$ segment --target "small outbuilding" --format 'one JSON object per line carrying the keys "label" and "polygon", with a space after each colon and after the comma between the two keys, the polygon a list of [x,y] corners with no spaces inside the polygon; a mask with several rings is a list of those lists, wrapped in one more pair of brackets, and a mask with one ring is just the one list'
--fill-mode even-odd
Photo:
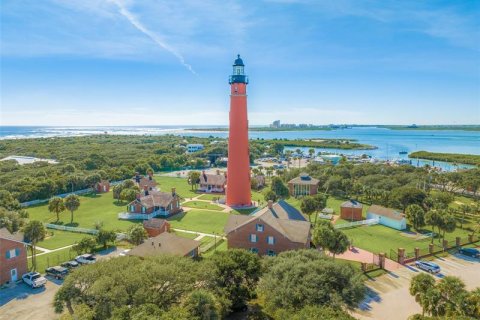
{"label": "small outbuilding", "polygon": [[110,188],[110,184],[108,180],[102,180],[96,184],[95,187],[97,193],[104,193],[109,192]]}
{"label": "small outbuilding", "polygon": [[359,202],[354,200],[350,200],[343,202],[340,207],[340,217],[345,220],[358,221],[363,219],[362,213],[363,209],[363,205]]}
{"label": "small outbuilding", "polygon": [[404,230],[407,228],[405,215],[403,213],[393,209],[384,207],[377,205],[371,205],[367,211],[367,219],[378,219],[379,224],[399,230]]}
{"label": "small outbuilding", "polygon": [[169,232],[170,230],[170,225],[168,221],[164,219],[153,218],[149,220],[146,220],[143,222],[143,226],[147,233],[149,237],[155,237],[159,235],[164,232]]}

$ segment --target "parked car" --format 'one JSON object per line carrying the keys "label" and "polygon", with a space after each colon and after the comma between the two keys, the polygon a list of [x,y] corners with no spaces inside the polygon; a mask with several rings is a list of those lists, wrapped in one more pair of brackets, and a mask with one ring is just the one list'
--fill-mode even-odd
{"label": "parked car", "polygon": [[96,259],[94,255],[92,254],[84,254],[79,256],[78,256],[74,259],[80,264],[92,264],[96,262]]}
{"label": "parked car", "polygon": [[461,254],[475,258],[480,258],[480,250],[479,250],[475,248],[461,248],[459,251]]}
{"label": "parked car", "polygon": [[119,253],[119,256],[126,256],[127,254],[130,250],[131,249],[127,249],[123,250],[123,251]]}
{"label": "parked car", "polygon": [[24,274],[22,277],[23,282],[24,282],[28,285],[33,288],[37,288],[41,287],[45,285],[47,281],[45,277],[43,277],[40,273],[36,272],[31,272]]}
{"label": "parked car", "polygon": [[68,269],[64,267],[60,266],[53,266],[55,267],[50,267],[45,270],[47,276],[51,276],[57,279],[63,279],[68,273]]}
{"label": "parked car", "polygon": [[439,273],[440,271],[440,266],[432,262],[426,261],[416,261],[415,264],[418,268],[431,273]]}
{"label": "parked car", "polygon": [[71,269],[77,268],[79,265],[79,263],[77,261],[73,260],[69,261],[68,261],[61,264],[61,266],[70,270]]}

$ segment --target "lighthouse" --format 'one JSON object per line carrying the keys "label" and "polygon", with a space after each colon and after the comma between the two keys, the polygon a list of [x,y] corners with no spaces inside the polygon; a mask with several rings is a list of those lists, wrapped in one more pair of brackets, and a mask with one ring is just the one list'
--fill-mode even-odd
{"label": "lighthouse", "polygon": [[248,82],[248,78],[245,74],[244,69],[244,64],[239,54],[233,65],[233,73],[229,78],[229,83],[231,88],[230,101],[229,124],[228,156],[227,175],[226,205],[233,207],[240,207],[251,206],[250,163],[248,137],[247,98],[246,89]]}

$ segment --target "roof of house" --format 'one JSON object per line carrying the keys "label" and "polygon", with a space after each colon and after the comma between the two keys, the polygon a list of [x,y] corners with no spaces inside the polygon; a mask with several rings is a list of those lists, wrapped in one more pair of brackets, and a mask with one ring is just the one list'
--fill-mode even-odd
{"label": "roof of house", "polygon": [[145,240],[145,242],[131,249],[127,254],[130,255],[142,257],[150,256],[160,254],[170,254],[184,256],[188,254],[192,251],[200,246],[200,242],[190,239],[181,237],[171,233],[165,232],[157,236],[149,239]]}
{"label": "roof of house", "polygon": [[381,206],[377,205],[373,205],[369,207],[368,212],[371,213],[390,218],[396,220],[401,220],[405,217],[403,213],[390,208],[388,208]]}
{"label": "roof of house", "polygon": [[101,181],[97,183],[100,185],[108,185],[109,183],[109,181],[107,180],[101,180]]}
{"label": "roof of house", "polygon": [[291,242],[305,243],[308,241],[310,230],[310,223],[306,221],[299,211],[282,200],[272,205],[272,208],[266,207],[249,216],[241,215],[230,215],[224,230],[227,234],[242,227],[252,221],[258,219],[269,225],[280,233],[286,236]]}
{"label": "roof of house", "polygon": [[319,184],[319,180],[311,177],[307,174],[305,173],[301,173],[300,176],[294,178],[287,183],[298,184],[318,185]]}
{"label": "roof of house", "polygon": [[341,207],[346,208],[363,208],[363,206],[360,202],[353,200],[349,200],[344,202],[341,204]]}
{"label": "roof of house", "polygon": [[224,174],[214,174],[202,173],[200,176],[200,184],[219,185],[224,185],[226,182],[226,178]]}
{"label": "roof of house", "polygon": [[161,229],[167,222],[167,221],[163,219],[153,218],[152,219],[146,220],[143,223],[143,227],[146,228],[150,228]]}
{"label": "roof of house", "polygon": [[138,184],[140,188],[141,189],[143,189],[146,185],[149,188],[153,188],[157,186],[157,182],[152,178],[152,179],[144,177],[143,176],[140,180],[140,182]]}
{"label": "roof of house", "polygon": [[0,228],[0,239],[4,239],[13,241],[18,242],[24,242],[24,237],[23,233],[19,232],[17,232],[12,234],[7,228]]}
{"label": "roof of house", "polygon": [[177,196],[176,194],[158,191],[149,191],[149,194],[133,201],[133,202],[138,201],[142,204],[141,205],[147,208],[156,207],[167,207]]}

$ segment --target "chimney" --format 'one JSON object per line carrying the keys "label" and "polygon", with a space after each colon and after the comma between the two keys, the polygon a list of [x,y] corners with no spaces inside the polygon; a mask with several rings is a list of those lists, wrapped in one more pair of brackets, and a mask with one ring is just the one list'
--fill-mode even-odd
{"label": "chimney", "polygon": [[220,170],[216,170],[216,174],[219,175],[220,175]]}
{"label": "chimney", "polygon": [[268,200],[268,208],[271,209],[272,209],[273,205],[273,201],[272,200]]}
{"label": "chimney", "polygon": [[149,195],[148,186],[144,186],[143,188],[144,190],[144,194],[145,196]]}
{"label": "chimney", "polygon": [[139,200],[140,200],[141,196],[141,194],[139,193],[136,194],[136,199]]}

